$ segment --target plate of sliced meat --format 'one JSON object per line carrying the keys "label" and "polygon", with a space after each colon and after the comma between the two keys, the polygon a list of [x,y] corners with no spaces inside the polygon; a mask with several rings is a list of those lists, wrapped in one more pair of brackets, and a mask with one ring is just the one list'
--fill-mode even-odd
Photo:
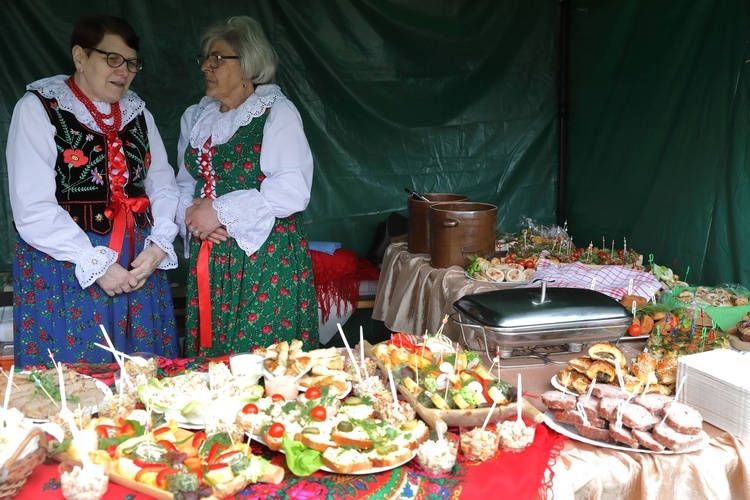
{"label": "plate of sliced meat", "polygon": [[575,440],[596,446],[631,452],[669,454],[686,453],[702,449],[709,444],[710,438],[702,428],[703,421],[699,412],[685,404],[676,402],[670,397],[659,394],[634,395],[610,386],[603,386],[603,390],[594,389],[591,394],[576,395],[559,391],[547,391],[541,395],[542,401],[549,409],[543,415],[544,422],[551,428]]}

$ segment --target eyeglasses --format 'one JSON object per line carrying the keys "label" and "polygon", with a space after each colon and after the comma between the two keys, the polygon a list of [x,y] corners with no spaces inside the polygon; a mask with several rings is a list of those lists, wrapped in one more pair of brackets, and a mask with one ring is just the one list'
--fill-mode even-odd
{"label": "eyeglasses", "polygon": [[221,61],[231,59],[241,59],[241,56],[224,56],[212,54],[207,55],[196,55],[196,61],[201,67],[206,60],[210,68],[212,69],[216,69],[220,66]]}
{"label": "eyeglasses", "polygon": [[127,59],[122,55],[118,53],[104,51],[91,47],[82,47],[85,49],[95,51],[106,56],[106,60],[108,65],[113,68],[119,68],[123,63],[127,63],[127,70],[132,73],[138,73],[143,69],[144,65],[143,61],[135,58]]}

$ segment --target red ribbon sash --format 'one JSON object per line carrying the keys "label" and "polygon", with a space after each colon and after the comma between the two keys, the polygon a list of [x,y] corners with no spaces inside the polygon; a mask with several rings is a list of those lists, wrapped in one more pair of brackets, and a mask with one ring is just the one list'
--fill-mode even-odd
{"label": "red ribbon sash", "polygon": [[133,198],[117,197],[113,197],[112,203],[106,208],[104,213],[106,217],[114,222],[113,227],[112,235],[110,239],[109,248],[119,253],[121,252],[124,240],[125,232],[128,234],[130,255],[129,260],[132,261],[134,257],[134,222],[133,213],[143,213],[148,209],[150,202],[148,198],[144,197]]}
{"label": "red ribbon sash", "polygon": [[199,326],[200,348],[212,348],[212,328],[211,305],[209,270],[209,259],[213,242],[203,239],[196,262],[197,272],[197,281],[199,313]]}
{"label": "red ribbon sash", "polygon": [[134,222],[133,213],[144,213],[151,203],[147,197],[129,198],[125,195],[123,188],[127,181],[125,177],[126,165],[122,147],[122,142],[116,131],[111,131],[106,134],[110,175],[111,179],[112,201],[105,210],[105,216],[114,222],[109,248],[121,254],[126,229],[128,233],[130,254],[129,261],[134,260]]}

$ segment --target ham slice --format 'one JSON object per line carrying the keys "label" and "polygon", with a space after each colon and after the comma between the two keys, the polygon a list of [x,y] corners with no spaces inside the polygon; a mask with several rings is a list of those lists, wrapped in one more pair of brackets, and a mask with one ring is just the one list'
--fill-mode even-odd
{"label": "ham slice", "polygon": [[696,435],[700,433],[702,429],[703,419],[699,412],[693,408],[682,403],[672,402],[665,409],[668,413],[666,420],[667,424],[681,434]]}
{"label": "ham slice", "polygon": [[642,431],[646,431],[650,429],[659,422],[659,419],[645,408],[639,405],[633,404],[628,404],[622,407],[622,422],[625,426]]}
{"label": "ham slice", "polygon": [[633,399],[634,403],[644,407],[652,413],[660,418],[664,416],[664,408],[666,404],[673,401],[672,397],[654,393],[648,393],[650,394],[640,395]]}
{"label": "ham slice", "polygon": [[609,427],[609,431],[612,438],[617,442],[625,444],[629,446],[634,449],[638,449],[640,447],[640,443],[633,435],[630,429],[624,426],[619,428],[613,425]]}
{"label": "ham slice", "polygon": [[665,446],[656,441],[653,436],[651,432],[635,430],[632,430],[632,434],[644,448],[646,448],[652,451],[660,452],[665,450]]}
{"label": "ham slice", "polygon": [[[583,424],[583,420],[579,412],[575,410],[554,411],[554,420],[562,423],[571,424]],[[605,428],[607,425],[607,421],[597,417],[595,418],[589,418],[589,422],[592,427],[601,428]]]}
{"label": "ham slice", "polygon": [[658,442],[667,448],[673,451],[682,451],[696,446],[702,442],[704,438],[704,436],[700,434],[695,435],[683,434],[666,424],[660,424],[655,427],[652,432],[653,438]]}
{"label": "ham slice", "polygon": [[541,400],[549,409],[556,410],[571,410],[575,408],[576,400],[576,396],[558,391],[554,390],[550,390],[541,394]]}

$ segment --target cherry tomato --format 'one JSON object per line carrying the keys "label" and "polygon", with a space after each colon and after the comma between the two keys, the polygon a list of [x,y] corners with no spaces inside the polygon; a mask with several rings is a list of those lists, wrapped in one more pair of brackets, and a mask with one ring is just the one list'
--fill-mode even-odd
{"label": "cherry tomato", "polygon": [[642,329],[639,325],[633,324],[632,325],[628,327],[628,334],[631,336],[635,336],[633,337],[640,336],[642,333]]}
{"label": "cherry tomato", "polygon": [[509,256],[507,256],[504,260],[505,263],[507,264],[511,264],[515,262],[515,260],[513,257]]}
{"label": "cherry tomato", "polygon": [[316,387],[309,387],[305,392],[305,396],[308,400],[320,398],[322,394],[320,389]]}
{"label": "cherry tomato", "polygon": [[312,408],[310,412],[311,418],[318,421],[325,421],[327,417],[327,413],[325,407],[319,405]]}
{"label": "cherry tomato", "polygon": [[524,266],[525,264],[525,260],[521,258],[518,258],[515,263],[521,266]]}
{"label": "cherry tomato", "polygon": [[601,250],[598,254],[599,259],[603,260],[607,260],[609,257],[610,256],[606,253],[602,251]]}
{"label": "cherry tomato", "polygon": [[533,260],[531,259],[526,259],[523,264],[525,268],[530,269],[534,268],[535,266],[535,264]]}
{"label": "cherry tomato", "polygon": [[623,258],[624,256],[624,250],[620,249],[621,250],[617,250],[617,253],[620,258]]}
{"label": "cherry tomato", "polygon": [[271,437],[276,438],[281,438],[285,432],[285,428],[283,424],[279,423],[273,423],[270,427],[268,431],[268,435]]}
{"label": "cherry tomato", "polygon": [[272,401],[275,402],[282,402],[286,401],[284,397],[280,394],[273,394],[271,397]]}
{"label": "cherry tomato", "polygon": [[257,406],[253,403],[247,403],[242,409],[242,413],[245,414],[258,414],[259,410]]}

